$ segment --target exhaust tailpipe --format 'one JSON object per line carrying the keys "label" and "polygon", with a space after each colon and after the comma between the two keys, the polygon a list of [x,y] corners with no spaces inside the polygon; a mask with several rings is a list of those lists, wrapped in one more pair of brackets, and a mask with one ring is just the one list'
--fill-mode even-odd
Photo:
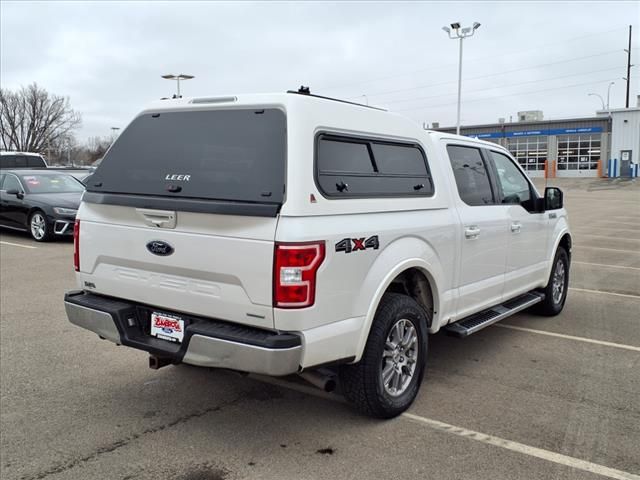
{"label": "exhaust tailpipe", "polygon": [[328,374],[324,374],[318,371],[304,371],[299,374],[300,378],[301,377],[311,384],[322,390],[326,392],[333,392],[336,387],[336,383],[335,376]]}
{"label": "exhaust tailpipe", "polygon": [[149,358],[149,367],[152,369],[156,370],[168,365],[172,363],[171,360],[163,357],[158,357],[154,355],[150,355]]}

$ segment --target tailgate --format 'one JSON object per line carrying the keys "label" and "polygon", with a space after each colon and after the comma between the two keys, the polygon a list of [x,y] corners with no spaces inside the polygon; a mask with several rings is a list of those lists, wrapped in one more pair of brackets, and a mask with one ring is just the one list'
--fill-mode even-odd
{"label": "tailgate", "polygon": [[[78,275],[81,288],[92,292],[138,302],[169,311],[182,312],[266,328],[274,328],[272,312],[272,278],[274,243],[277,217],[262,217],[186,212],[157,211],[126,206],[83,203],[77,217],[80,221],[80,271]],[[170,255],[154,255],[148,245],[152,242],[162,242],[170,247]],[[158,220],[172,215],[173,219],[157,227]]]}

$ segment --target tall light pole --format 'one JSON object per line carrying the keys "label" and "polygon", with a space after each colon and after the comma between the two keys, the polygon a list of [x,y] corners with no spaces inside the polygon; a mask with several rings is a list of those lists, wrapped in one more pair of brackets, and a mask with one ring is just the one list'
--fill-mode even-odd
{"label": "tall light pole", "polygon": [[111,142],[112,144],[115,140],[116,139],[118,130],[120,130],[120,127],[110,127],[110,128],[112,132],[111,138]]}
{"label": "tall light pole", "polygon": [[174,80],[177,82],[177,98],[181,98],[180,85],[180,80],[187,80],[195,78],[193,75],[181,74],[176,75],[172,74],[161,75],[163,79]]}
{"label": "tall light pole", "polygon": [[610,94],[611,86],[612,86],[616,83],[612,81],[613,82],[610,82],[607,88],[607,98],[606,107],[610,114]]}
{"label": "tall light pole", "polygon": [[461,90],[462,68],[463,40],[474,35],[475,31],[479,28],[481,24],[477,22],[473,23],[472,27],[468,27],[462,28],[459,22],[455,22],[450,25],[450,27],[441,27],[448,35],[450,39],[459,39],[459,58],[458,81],[457,117],[456,128],[456,134],[460,135],[460,122],[461,100]]}

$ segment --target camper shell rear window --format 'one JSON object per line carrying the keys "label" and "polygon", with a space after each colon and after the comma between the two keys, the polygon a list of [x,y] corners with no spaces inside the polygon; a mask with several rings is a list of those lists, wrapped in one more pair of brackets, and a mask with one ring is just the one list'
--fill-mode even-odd
{"label": "camper shell rear window", "polygon": [[281,109],[269,108],[265,109],[246,109],[145,113],[136,118],[122,133],[107,153],[89,182],[88,192],[107,194],[149,195],[169,198],[281,204],[284,198],[286,151],[286,115]]}

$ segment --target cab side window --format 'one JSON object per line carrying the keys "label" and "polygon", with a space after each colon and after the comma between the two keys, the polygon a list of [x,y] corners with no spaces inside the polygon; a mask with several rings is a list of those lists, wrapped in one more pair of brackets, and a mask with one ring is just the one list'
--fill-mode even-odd
{"label": "cab side window", "polygon": [[331,198],[366,197],[396,197],[429,196],[433,195],[434,189],[425,154],[417,144],[391,142],[372,138],[362,138],[329,134],[322,134],[317,138],[316,153],[316,172],[317,184],[325,196]]}
{"label": "cab side window", "polygon": [[479,148],[453,145],[448,145],[447,150],[451,163],[460,197],[467,205],[474,206],[486,205],[494,203],[493,193],[487,169]]}
{"label": "cab side window", "polygon": [[490,154],[496,169],[499,183],[502,191],[500,201],[500,203],[507,204],[522,204],[526,209],[531,200],[531,190],[530,185],[524,174],[519,170],[511,159],[507,156],[497,152],[491,151]]}

